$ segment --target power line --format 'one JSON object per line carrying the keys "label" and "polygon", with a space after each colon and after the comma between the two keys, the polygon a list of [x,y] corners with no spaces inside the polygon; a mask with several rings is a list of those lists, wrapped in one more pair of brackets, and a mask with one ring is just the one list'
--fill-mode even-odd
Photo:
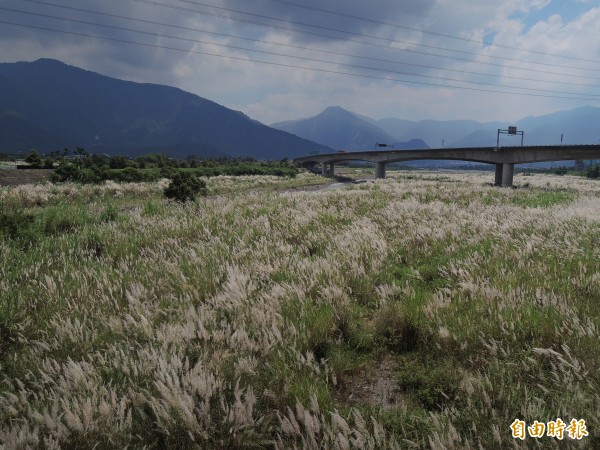
{"label": "power line", "polygon": [[373,75],[345,72],[333,70],[266,61],[247,57],[245,58],[228,55],[224,55],[196,50],[182,49],[180,48],[134,41],[104,36],[93,35],[71,31],[61,30],[45,27],[0,20],[3,24],[41,30],[61,33],[65,34],[129,44],[193,54],[197,54],[247,62],[252,62],[280,67],[307,70],[316,72],[380,80],[426,86],[438,87],[471,91],[535,97],[576,100],[589,101],[591,98],[540,94],[521,92],[504,91],[461,86],[456,86],[386,77]]}
{"label": "power line", "polygon": [[449,82],[455,82],[473,85],[505,88],[522,90],[529,92],[539,92],[570,95],[578,95],[590,97],[590,99],[600,98],[600,94],[586,94],[545,89],[539,89],[514,86],[507,86],[499,84],[474,81],[468,81],[450,78],[431,75],[417,74],[387,69],[381,69],[373,67],[354,64],[339,63],[321,59],[298,56],[264,50],[253,49],[227,44],[223,44],[210,41],[201,41],[193,39],[167,35],[159,33],[133,29],[114,25],[100,24],[83,20],[67,18],[9,8],[0,7],[0,10],[4,10],[41,17],[94,26],[116,30],[141,34],[156,37],[178,40],[197,44],[212,45],[220,47],[252,52],[281,57],[285,57],[310,62],[314,62],[333,65],[355,69],[389,73],[407,76],[413,76]]}
{"label": "power line", "polygon": [[[561,55],[539,51],[526,49],[489,42],[452,35],[401,25],[359,16],[347,13],[319,7],[304,5],[287,0],[268,0],[276,3],[285,4],[305,9],[341,16],[372,23],[385,26],[419,32],[425,34],[433,35],[439,37],[449,38],[465,42],[469,42],[502,48],[547,56],[556,57],[598,64],[600,61],[583,58]],[[183,0],[178,0],[187,3],[194,3]]]}
{"label": "power line", "polygon": [[[273,29],[289,31],[296,33],[305,34],[312,36],[323,37],[329,39],[347,41],[362,45],[380,48],[390,51],[405,52],[464,62],[472,64],[477,64],[523,71],[531,71],[531,69],[490,62],[475,61],[468,59],[417,50],[409,48],[398,48],[370,42],[361,41],[354,39],[344,39],[329,35],[272,24],[268,24],[247,19],[239,18],[211,12],[201,11],[173,5],[168,5],[148,0],[131,0],[136,2],[149,4],[162,7],[214,17],[251,24]],[[573,77],[583,79],[598,80],[597,78],[581,75],[574,75],[557,72],[545,71],[546,74]],[[23,0],[27,2],[32,0]]]}
{"label": "power line", "polygon": [[[31,3],[54,7],[63,9],[115,18],[137,22],[151,25],[155,25],[190,31],[243,40],[262,44],[273,45],[302,50],[310,51],[339,56],[393,64],[398,64],[422,68],[446,71],[471,75],[486,76],[497,76],[494,74],[489,74],[478,72],[446,68],[422,64],[417,64],[404,61],[400,61],[350,54],[327,50],[274,42],[206,30],[178,25],[169,24],[115,14],[102,12],[81,8],[60,5],[38,0],[21,0]],[[554,81],[512,76],[508,75],[503,75],[504,78],[525,81],[531,81],[545,83],[560,84],[589,87],[600,87],[600,85],[593,85],[568,81],[563,81],[559,83]],[[0,7],[2,9],[25,13],[30,12]],[[571,76],[567,74],[561,74],[564,76]]]}
{"label": "power line", "polygon": [[[586,68],[539,62],[499,56],[485,55],[478,53],[461,50],[457,50],[406,41],[385,38],[322,26],[299,22],[287,20],[255,13],[250,13],[235,9],[216,6],[189,0],[179,0],[179,1],[199,6],[207,7],[256,17],[320,29],[329,31],[384,41],[391,43],[403,44],[440,50],[504,60],[553,67],[566,68],[572,70],[582,70],[600,72],[600,69]],[[180,10],[218,17],[280,29],[284,29],[293,32],[325,37],[329,39],[342,39],[335,36],[320,34],[304,30],[252,21],[248,19],[244,19],[186,8],[179,6],[166,4],[150,0],[131,0],[136,2],[154,5],[156,6]],[[360,43],[365,42],[352,39],[343,39],[343,40]],[[370,43],[366,45],[374,45],[389,49],[389,46],[378,45]],[[435,55],[429,54],[432,56],[444,56],[442,55]]]}

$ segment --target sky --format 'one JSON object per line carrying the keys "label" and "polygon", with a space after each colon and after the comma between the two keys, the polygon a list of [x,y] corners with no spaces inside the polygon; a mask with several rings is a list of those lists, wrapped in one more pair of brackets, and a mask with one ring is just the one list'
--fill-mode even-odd
{"label": "sky", "polygon": [[600,0],[174,0],[0,0],[0,62],[33,61],[40,58],[53,58],[75,66],[120,79],[174,86],[244,113],[266,124],[314,116],[329,106],[337,106],[377,119],[392,117],[410,120],[445,120],[464,119],[514,122],[526,116],[536,116],[587,105],[600,106]]}

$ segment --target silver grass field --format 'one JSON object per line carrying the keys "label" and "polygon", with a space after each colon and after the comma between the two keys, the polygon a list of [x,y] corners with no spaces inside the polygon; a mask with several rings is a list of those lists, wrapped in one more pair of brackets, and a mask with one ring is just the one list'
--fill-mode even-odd
{"label": "silver grass field", "polygon": [[[388,179],[325,191],[314,187],[326,180],[304,173],[294,180],[271,177],[218,177],[207,179],[209,195],[183,205],[165,200],[161,193],[166,183],[24,186],[0,189],[0,207],[21,220],[0,242],[0,449],[146,448],[151,449],[525,449],[600,448],[600,183],[570,176],[516,175],[514,189],[491,187],[492,173],[390,172]],[[511,425],[516,420],[547,423],[561,418],[568,426],[572,419],[585,420],[587,436],[512,436]]]}

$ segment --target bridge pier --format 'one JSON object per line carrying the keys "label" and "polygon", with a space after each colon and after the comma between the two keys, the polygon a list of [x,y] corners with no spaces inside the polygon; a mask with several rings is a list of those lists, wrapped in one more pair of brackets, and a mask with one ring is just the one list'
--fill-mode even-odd
{"label": "bridge pier", "polygon": [[501,186],[502,184],[503,168],[503,164],[499,163],[495,163],[495,186]]}
{"label": "bridge pier", "polygon": [[335,167],[334,163],[322,163],[322,173],[321,173],[323,177],[333,177],[335,173]]}
{"label": "bridge pier", "polygon": [[512,187],[513,185],[514,163],[504,163],[502,169],[502,187]]}
{"label": "bridge pier", "polygon": [[376,165],[375,175],[377,179],[385,179],[386,175],[385,167],[385,163],[383,162],[377,162]]}

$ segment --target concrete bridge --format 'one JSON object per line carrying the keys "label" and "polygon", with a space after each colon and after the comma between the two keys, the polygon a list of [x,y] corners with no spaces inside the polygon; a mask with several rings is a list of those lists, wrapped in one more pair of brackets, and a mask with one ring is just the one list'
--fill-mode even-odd
{"label": "concrete bridge", "polygon": [[419,160],[455,160],[495,164],[495,185],[509,187],[513,184],[514,164],[533,163],[567,160],[587,160],[600,159],[600,145],[594,144],[592,145],[532,146],[504,147],[443,148],[439,149],[363,151],[322,154],[307,156],[294,159],[295,163],[302,165],[309,164],[322,164],[322,176],[333,176],[335,172],[335,164],[344,161],[365,161],[375,163],[376,167],[375,173],[377,178],[385,178],[386,165],[392,163]]}

